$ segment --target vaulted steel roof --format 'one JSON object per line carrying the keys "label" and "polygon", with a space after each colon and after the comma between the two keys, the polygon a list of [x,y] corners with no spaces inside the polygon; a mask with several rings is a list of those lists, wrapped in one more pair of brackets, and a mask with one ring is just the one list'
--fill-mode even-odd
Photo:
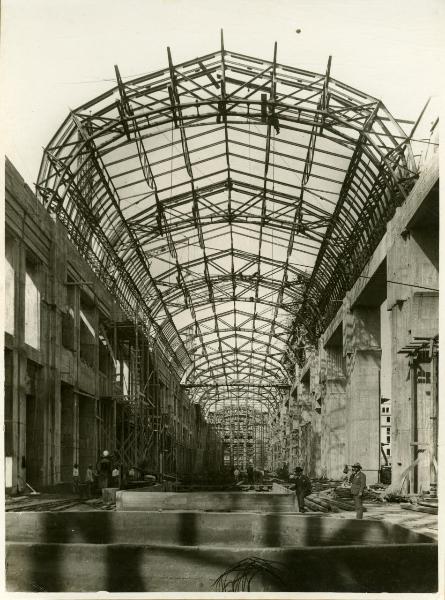
{"label": "vaulted steel roof", "polygon": [[330,59],[325,73],[317,74],[277,63],[277,45],[270,62],[224,50],[223,42],[219,51],[175,66],[169,49],[166,69],[124,82],[116,66],[116,87],[71,112],[45,150],[36,189],[42,202],[65,225],[73,242],[128,312],[142,322],[196,400],[209,410],[229,400],[271,409],[290,382],[290,371],[295,358],[295,346],[316,338],[337,309],[345,293],[383,235],[386,223],[413,184],[416,169],[408,137],[381,101],[331,78]]}

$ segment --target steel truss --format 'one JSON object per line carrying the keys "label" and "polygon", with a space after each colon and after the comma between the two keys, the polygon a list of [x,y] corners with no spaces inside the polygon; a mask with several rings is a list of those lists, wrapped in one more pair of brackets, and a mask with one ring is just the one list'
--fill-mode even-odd
{"label": "steel truss", "polygon": [[221,50],[175,66],[169,48],[166,69],[125,81],[116,66],[116,86],[71,112],[44,151],[37,187],[39,199],[64,224],[72,241],[128,312],[136,315],[191,395],[209,413],[242,402],[266,413],[276,407],[288,383],[302,344],[313,341],[335,313],[346,292],[384,234],[386,224],[418,177],[409,137],[380,101],[331,77],[331,58],[323,75],[277,63],[277,45],[269,62],[225,50],[221,35]]}
{"label": "steel truss", "polygon": [[266,413],[260,410],[251,407],[248,403],[241,405],[238,401],[237,405],[228,406],[210,414],[210,421],[219,433],[223,441],[224,465],[245,470],[250,462],[262,469],[266,466],[269,440],[269,425]]}

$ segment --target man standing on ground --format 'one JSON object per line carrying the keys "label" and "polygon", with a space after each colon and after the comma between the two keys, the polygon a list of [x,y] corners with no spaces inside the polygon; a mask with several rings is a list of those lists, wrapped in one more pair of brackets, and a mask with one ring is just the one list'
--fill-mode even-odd
{"label": "man standing on ground", "polygon": [[254,483],[254,471],[253,462],[251,459],[247,467],[247,473],[248,483],[249,485],[253,485]]}
{"label": "man standing on ground", "polygon": [[118,467],[116,466],[115,466],[112,471],[112,486],[116,488],[120,488],[120,471]]}
{"label": "man standing on ground", "polygon": [[303,468],[298,466],[294,468],[295,474],[293,478],[295,488],[295,492],[297,497],[298,502],[299,512],[304,512],[304,498],[311,493],[312,489],[310,480],[307,476],[303,474]]}
{"label": "man standing on ground", "polygon": [[86,471],[85,481],[87,492],[87,497],[90,498],[92,494],[92,490],[94,482],[94,478],[92,465],[88,465],[88,467]]}
{"label": "man standing on ground", "polygon": [[110,486],[112,468],[110,456],[108,450],[104,450],[101,458],[98,463],[98,486],[100,490],[107,488]]}
{"label": "man standing on ground", "polygon": [[363,496],[364,490],[366,486],[366,477],[362,470],[360,463],[358,462],[352,465],[352,475],[350,480],[351,484],[351,493],[353,497],[356,511],[356,519],[363,519]]}
{"label": "man standing on ground", "polygon": [[80,482],[79,471],[79,466],[76,462],[73,466],[73,493],[77,495],[79,494],[79,486]]}

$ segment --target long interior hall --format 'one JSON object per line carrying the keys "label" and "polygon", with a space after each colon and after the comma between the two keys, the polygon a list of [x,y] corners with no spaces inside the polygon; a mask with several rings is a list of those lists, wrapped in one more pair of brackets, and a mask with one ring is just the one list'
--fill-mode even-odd
{"label": "long interior hall", "polygon": [[437,588],[439,305],[439,201],[438,124],[432,106],[427,105],[416,120],[398,119],[372,93],[336,79],[335,55],[315,72],[281,62],[277,42],[258,58],[227,49],[222,30],[218,50],[184,62],[168,47],[164,62],[147,75],[129,76],[117,66],[106,91],[69,110],[45,146],[34,191],[7,158],[5,169],[5,289],[4,384],[7,589],[16,592],[354,592],[433,593]]}

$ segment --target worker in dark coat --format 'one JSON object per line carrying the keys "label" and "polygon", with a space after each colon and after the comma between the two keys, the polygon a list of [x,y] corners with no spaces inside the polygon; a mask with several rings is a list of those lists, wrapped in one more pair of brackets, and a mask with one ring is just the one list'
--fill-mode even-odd
{"label": "worker in dark coat", "polygon": [[304,500],[306,496],[310,494],[312,490],[310,480],[305,474],[304,476],[302,467],[297,466],[294,471],[295,473],[293,477],[294,487],[298,502],[299,512],[304,512]]}
{"label": "worker in dark coat", "polygon": [[110,487],[111,479],[112,467],[111,458],[108,450],[104,450],[100,459],[97,466],[98,474],[98,486],[100,490]]}
{"label": "worker in dark coat", "polygon": [[364,490],[366,486],[366,477],[359,462],[352,465],[352,474],[350,479],[351,487],[351,495],[353,496],[356,513],[356,519],[363,519],[363,496]]}
{"label": "worker in dark coat", "polygon": [[253,462],[251,459],[247,467],[247,473],[248,483],[249,485],[253,485],[254,483],[254,471]]}

